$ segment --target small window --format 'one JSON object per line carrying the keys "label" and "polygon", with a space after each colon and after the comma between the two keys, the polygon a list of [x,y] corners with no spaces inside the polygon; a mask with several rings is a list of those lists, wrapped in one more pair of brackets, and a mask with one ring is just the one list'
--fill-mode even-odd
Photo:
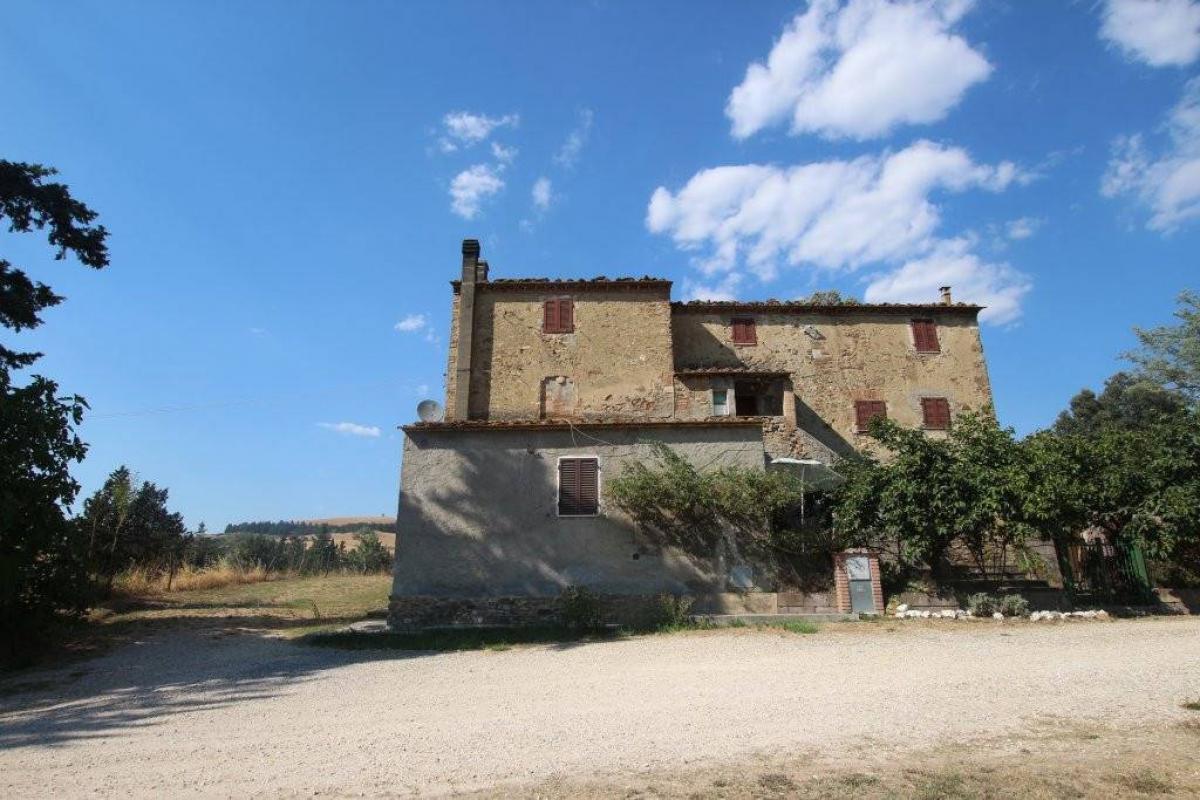
{"label": "small window", "polygon": [[866,432],[872,420],[878,417],[887,419],[887,412],[885,401],[862,400],[855,403],[856,423],[856,428],[858,432]]}
{"label": "small window", "polygon": [[936,325],[932,319],[914,319],[911,324],[915,350],[919,353],[939,353],[940,349]]}
{"label": "small window", "polygon": [[947,398],[923,398],[921,402],[924,428],[932,430],[947,430],[950,426],[950,408]]}
{"label": "small window", "polygon": [[732,340],[735,345],[757,345],[755,320],[752,318],[734,318],[732,321]]}
{"label": "small window", "polygon": [[568,297],[546,299],[544,307],[543,332],[549,334],[570,333],[574,332],[573,321],[573,299]]}
{"label": "small window", "polygon": [[728,415],[728,391],[724,389],[714,389],[712,392],[712,414],[715,416],[724,416]]}
{"label": "small window", "polygon": [[559,462],[558,511],[559,516],[593,516],[598,514],[598,458],[561,458]]}

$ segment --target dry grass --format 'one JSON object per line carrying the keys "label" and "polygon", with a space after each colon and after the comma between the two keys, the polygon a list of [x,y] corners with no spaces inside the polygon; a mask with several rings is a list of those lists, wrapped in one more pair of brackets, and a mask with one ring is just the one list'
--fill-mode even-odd
{"label": "dry grass", "polygon": [[212,589],[284,579],[291,576],[277,572],[270,572],[260,567],[246,569],[234,567],[226,563],[203,569],[185,568],[177,573],[168,588],[168,575],[139,568],[129,570],[117,576],[114,582],[114,591],[125,598],[158,596],[170,592],[181,592]]}

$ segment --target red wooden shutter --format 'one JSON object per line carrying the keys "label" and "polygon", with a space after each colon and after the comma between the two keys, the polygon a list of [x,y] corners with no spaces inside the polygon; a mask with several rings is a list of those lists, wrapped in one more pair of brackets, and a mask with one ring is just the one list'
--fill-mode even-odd
{"label": "red wooden shutter", "polygon": [[882,401],[863,400],[855,402],[856,428],[859,432],[864,432],[868,430],[871,421],[876,417],[887,418],[886,403]]}
{"label": "red wooden shutter", "polygon": [[569,298],[554,298],[544,301],[543,333],[568,333],[573,332],[573,300]]}
{"label": "red wooden shutter", "polygon": [[753,345],[757,343],[756,336],[755,320],[752,318],[736,318],[732,320],[732,339],[735,344]]}
{"label": "red wooden shutter", "polygon": [[559,323],[561,332],[568,333],[573,332],[573,302],[572,298],[559,298]]}
{"label": "red wooden shutter", "polygon": [[926,353],[936,353],[940,351],[935,321],[928,319],[918,319],[912,321],[912,329],[915,348],[917,352]]}
{"label": "red wooden shutter", "polygon": [[947,398],[922,398],[923,423],[925,428],[935,430],[947,430],[950,426],[950,410]]}
{"label": "red wooden shutter", "polygon": [[558,513],[562,515],[590,515],[598,512],[598,460],[593,458],[565,458],[559,460],[559,480]]}

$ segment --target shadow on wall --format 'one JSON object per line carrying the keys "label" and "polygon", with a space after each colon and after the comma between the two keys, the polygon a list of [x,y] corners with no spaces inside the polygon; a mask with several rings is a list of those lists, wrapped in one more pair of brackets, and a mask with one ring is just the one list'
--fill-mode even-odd
{"label": "shadow on wall", "polygon": [[856,448],[796,394],[793,393],[796,424],[798,428],[829,451],[832,456],[841,457],[847,457],[856,453]]}
{"label": "shadow on wall", "polygon": [[[675,369],[681,369],[714,367],[725,368],[752,367],[752,363],[743,361],[743,354],[731,345],[719,339],[706,327],[697,323],[681,322],[674,332],[675,338]],[[680,347],[679,342],[682,331],[686,331],[687,348]]]}
{"label": "shadow on wall", "polygon": [[[639,439],[637,431],[604,430],[598,436],[578,429],[571,431],[482,432],[453,436],[413,432],[405,449],[406,476],[401,508],[394,595],[408,596],[475,597],[500,596],[553,596],[572,584],[611,594],[700,593],[724,590],[720,567],[711,559],[695,559],[673,548],[663,548],[641,533],[625,515],[605,506],[603,483],[619,472],[625,460],[652,458],[648,437]],[[601,516],[564,518],[557,515],[557,459],[566,454],[601,457]],[[656,431],[654,439],[687,449],[699,468],[763,458],[761,441],[736,430],[705,430],[703,443],[687,441],[688,432]]]}

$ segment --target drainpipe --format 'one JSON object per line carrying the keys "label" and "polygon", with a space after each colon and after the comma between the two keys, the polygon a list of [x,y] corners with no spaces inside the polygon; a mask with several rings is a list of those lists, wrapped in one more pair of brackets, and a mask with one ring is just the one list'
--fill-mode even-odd
{"label": "drainpipe", "polygon": [[[465,420],[469,419],[469,406],[472,363],[475,298],[476,284],[481,274],[479,257],[481,250],[479,240],[465,238],[462,243],[462,269],[459,301],[455,385],[455,405],[452,419]],[[487,280],[487,267],[484,261],[482,271],[482,280]]]}

